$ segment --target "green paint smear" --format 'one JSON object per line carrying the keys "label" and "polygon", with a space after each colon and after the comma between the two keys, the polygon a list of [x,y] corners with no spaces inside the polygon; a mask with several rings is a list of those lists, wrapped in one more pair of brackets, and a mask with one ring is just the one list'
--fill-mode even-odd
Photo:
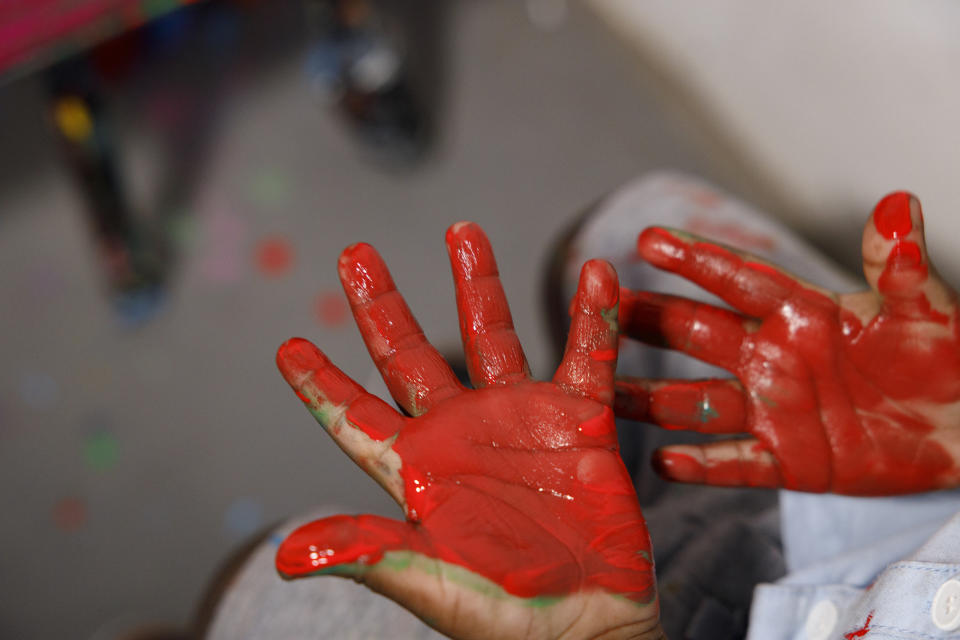
{"label": "green paint smear", "polygon": [[98,471],[104,471],[114,467],[119,458],[119,445],[116,439],[110,434],[106,432],[98,432],[89,436],[84,444],[84,455],[88,466]]}
{"label": "green paint smear", "polygon": [[619,333],[618,316],[618,303],[609,309],[600,311],[601,315],[608,325],[611,331],[615,334]]}
{"label": "green paint smear", "polygon": [[778,406],[777,402],[761,394],[757,394],[757,398],[763,403],[768,406],[772,408],[777,408]]}
{"label": "green paint smear", "polygon": [[683,240],[690,242],[697,242],[702,240],[702,238],[694,234],[681,230],[673,228],[664,228],[665,231],[677,238]]}
{"label": "green paint smear", "polygon": [[706,423],[713,419],[717,418],[719,415],[717,411],[712,407],[705,403],[701,405],[701,409],[699,415],[699,421],[702,423]]}
{"label": "green paint smear", "polygon": [[[345,576],[357,578],[361,576],[373,567],[395,571],[418,570],[429,575],[438,576],[469,589],[484,596],[500,600],[513,600],[523,605],[533,608],[544,608],[552,606],[564,600],[568,596],[538,596],[530,598],[519,597],[509,593],[496,583],[464,567],[433,558],[411,551],[387,551],[379,562],[374,565],[359,563],[347,563],[319,570],[309,575],[328,575]],[[609,594],[615,597],[638,606],[648,606],[653,600],[638,602],[620,594]],[[651,561],[650,554],[640,549],[637,553]]]}
{"label": "green paint smear", "polygon": [[308,406],[308,410],[313,416],[325,429],[329,429],[333,424],[336,415],[340,408],[339,406],[332,403],[321,397],[316,399]]}

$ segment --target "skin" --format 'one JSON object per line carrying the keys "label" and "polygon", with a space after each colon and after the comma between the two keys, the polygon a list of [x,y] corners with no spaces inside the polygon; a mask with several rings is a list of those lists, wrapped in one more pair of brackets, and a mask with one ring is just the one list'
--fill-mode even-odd
{"label": "skin", "polygon": [[721,434],[745,433],[751,436],[692,446],[670,446],[658,451],[654,461],[661,474],[670,480],[726,486],[782,487],[795,490],[867,496],[903,494],[960,486],[960,328],[956,293],[939,277],[926,255],[920,202],[909,193],[895,192],[882,199],[865,225],[862,246],[864,272],[870,291],[845,295],[824,291],[754,257],[672,230],[650,227],[638,239],[638,254],[659,268],[681,275],[723,299],[734,311],[668,295],[625,291],[621,295],[621,324],[626,335],[651,344],[680,351],[731,371],[736,380],[667,380],[625,379],[617,382],[617,414],[674,428]]}
{"label": "skin", "polygon": [[653,638],[661,636],[651,550],[646,527],[628,474],[618,455],[612,404],[616,360],[618,283],[611,265],[597,260],[585,264],[572,310],[572,327],[564,359],[551,382],[533,381],[513,325],[489,241],[477,225],[459,222],[448,230],[446,240],[453,271],[462,338],[473,389],[463,387],[442,357],[426,340],[376,250],[365,244],[350,246],[339,258],[339,274],[360,332],[394,399],[412,417],[405,417],[352,381],[308,341],[294,337],[279,348],[277,362],[282,375],[339,446],[390,494],[405,511],[405,522],[371,515],[328,517],[295,530],[281,545],[275,562],[281,575],[291,578],[322,574],[348,576],[401,603],[439,631],[457,638]]}

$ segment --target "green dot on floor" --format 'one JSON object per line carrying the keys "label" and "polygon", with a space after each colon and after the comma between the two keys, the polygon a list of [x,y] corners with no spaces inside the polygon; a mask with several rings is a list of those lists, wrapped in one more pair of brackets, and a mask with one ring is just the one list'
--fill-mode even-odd
{"label": "green dot on floor", "polygon": [[251,196],[256,204],[264,208],[273,209],[284,206],[289,200],[291,189],[288,177],[279,170],[267,169],[255,176],[250,186]]}
{"label": "green dot on floor", "polygon": [[89,435],[86,439],[84,445],[84,452],[87,465],[91,468],[98,471],[105,471],[115,466],[119,457],[119,444],[115,437],[109,433],[104,431],[99,431]]}

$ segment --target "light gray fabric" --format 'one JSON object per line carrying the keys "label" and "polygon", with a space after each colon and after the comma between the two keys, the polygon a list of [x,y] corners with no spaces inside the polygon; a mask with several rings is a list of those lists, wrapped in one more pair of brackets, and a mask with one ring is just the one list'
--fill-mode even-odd
{"label": "light gray fabric", "polygon": [[240,572],[219,605],[207,636],[208,640],[310,640],[314,639],[363,640],[386,638],[417,640],[436,640],[445,637],[424,624],[412,614],[393,602],[348,579],[333,577],[318,577],[287,581],[280,578],[274,566],[274,559],[279,542],[295,528],[309,521],[343,512],[334,508],[325,508],[284,524],[272,533],[254,552]]}
{"label": "light gray fabric", "polygon": [[[865,627],[869,617],[869,637],[901,638],[907,640],[960,638],[960,630],[946,631],[935,627],[931,613],[937,591],[949,579],[960,579],[960,513],[936,531],[927,542],[921,541],[929,532],[929,523],[917,523],[913,529],[889,541],[884,540],[844,556],[807,568],[802,582],[795,579],[758,587],[755,594],[748,640],[808,640],[804,627],[815,606],[829,601],[839,613],[829,638],[839,638]],[[899,560],[885,565],[890,556],[882,551],[911,545],[916,549]],[[838,566],[847,568],[853,572],[848,576],[837,576]]]}

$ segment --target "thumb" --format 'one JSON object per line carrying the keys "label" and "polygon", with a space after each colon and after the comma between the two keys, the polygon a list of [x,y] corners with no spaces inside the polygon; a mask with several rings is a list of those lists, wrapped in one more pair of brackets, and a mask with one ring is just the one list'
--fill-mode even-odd
{"label": "thumb", "polygon": [[440,559],[420,525],[371,515],[349,516],[340,515],[315,521],[294,530],[281,544],[276,557],[276,567],[283,577],[292,578],[316,575],[334,575],[352,578],[374,591],[393,600],[442,633],[465,640],[485,640],[491,637],[514,637],[513,630],[529,628],[532,607],[508,606],[515,600],[495,583],[464,567]]}
{"label": "thumb", "polygon": [[887,195],[877,204],[864,229],[862,247],[864,274],[871,288],[882,297],[885,307],[890,311],[912,315],[933,310],[947,311],[953,303],[954,293],[942,280],[930,262],[927,252],[924,234],[922,210],[918,199],[907,191],[898,191]]}
{"label": "thumb", "polygon": [[288,535],[279,547],[276,558],[277,571],[285,578],[294,578],[312,575],[338,575],[352,577],[360,581],[369,570],[383,561],[386,554],[392,551],[409,549],[419,537],[413,526],[408,523],[372,515],[349,516],[338,515],[311,522],[298,528]]}

